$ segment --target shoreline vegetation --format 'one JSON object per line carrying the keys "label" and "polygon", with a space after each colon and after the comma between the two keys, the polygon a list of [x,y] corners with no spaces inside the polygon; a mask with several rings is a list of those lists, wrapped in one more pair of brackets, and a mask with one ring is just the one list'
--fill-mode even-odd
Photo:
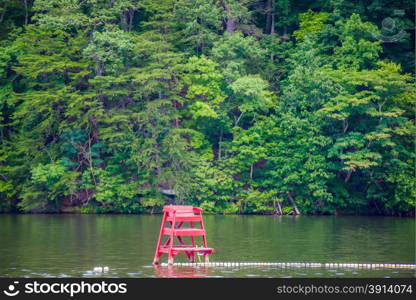
{"label": "shoreline vegetation", "polygon": [[[243,213],[235,212],[230,213],[226,212],[205,212],[204,210],[204,215],[233,216],[257,216],[280,217],[286,216],[287,217],[306,217],[310,216],[319,217],[331,216],[340,217],[383,217],[414,218],[416,213],[412,212],[405,213],[398,215],[391,215],[369,214],[356,214],[339,212],[331,214],[318,214],[314,213],[300,214],[297,215],[292,212],[285,214],[281,214],[270,212]],[[70,209],[66,209],[59,211],[52,211],[30,212],[18,211],[0,212],[0,216],[3,215],[138,215],[136,216],[145,215],[162,215],[163,213],[162,208],[158,209],[154,209],[153,212],[151,210],[139,212],[116,212],[118,211],[110,212],[100,212],[96,211],[88,212],[82,212],[82,207],[71,207]]]}
{"label": "shoreline vegetation", "polygon": [[410,1],[367,0],[362,1],[226,0],[18,0],[2,0],[0,4],[0,213],[47,213],[75,211],[79,213],[156,213],[166,204],[188,204],[203,208],[206,214],[353,215],[414,216],[416,207],[415,154],[416,115],[414,2]]}

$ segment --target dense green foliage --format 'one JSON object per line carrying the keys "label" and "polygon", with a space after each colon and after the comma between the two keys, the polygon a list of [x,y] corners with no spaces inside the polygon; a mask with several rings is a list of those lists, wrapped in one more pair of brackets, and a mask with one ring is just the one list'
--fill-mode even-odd
{"label": "dense green foliage", "polygon": [[364,1],[214,0],[1,0],[0,6],[0,211],[48,212],[63,211],[136,213],[157,210],[166,203],[186,203],[200,206],[212,213],[376,214],[405,215],[414,212],[416,192],[414,177],[415,87],[413,79],[414,61],[414,13],[412,1],[368,0]]}

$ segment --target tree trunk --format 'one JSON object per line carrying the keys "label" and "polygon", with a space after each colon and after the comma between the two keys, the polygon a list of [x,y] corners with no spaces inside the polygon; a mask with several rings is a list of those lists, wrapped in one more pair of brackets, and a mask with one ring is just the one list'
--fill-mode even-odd
{"label": "tree trunk", "polygon": [[271,20],[272,4],[272,0],[267,0],[265,12],[266,14],[266,22],[265,33],[270,33],[271,25]]}
{"label": "tree trunk", "polygon": [[378,111],[380,115],[379,120],[379,122],[380,124],[383,119],[383,116],[381,115],[382,111],[382,109],[383,105],[387,102],[385,100],[383,103],[379,103],[378,106]]}
{"label": "tree trunk", "polygon": [[[98,130],[96,117],[94,114],[90,119],[90,123],[92,127],[92,140],[90,140],[90,156],[91,154],[91,142],[95,143],[93,144],[97,144],[100,142],[99,137],[99,132]],[[103,169],[104,167],[104,162],[101,162],[101,163],[97,165],[97,168]],[[97,150],[98,154],[98,159],[102,160],[101,151],[99,150]],[[92,163],[92,156],[90,157],[91,161],[91,165]],[[92,165],[91,166],[92,168]]]}
{"label": "tree trunk", "polygon": [[270,30],[270,34],[274,34],[275,30],[275,0],[270,0],[272,1],[271,12],[271,21]]}
{"label": "tree trunk", "polygon": [[231,33],[235,32],[236,26],[236,22],[234,18],[230,16],[230,8],[226,5],[224,1],[221,1],[221,5],[223,8],[227,13],[228,14],[226,24],[226,32]]}
{"label": "tree trunk", "polygon": [[175,113],[174,116],[175,114],[175,116],[172,121],[172,124],[174,128],[178,128],[179,126],[179,121],[178,117],[176,117],[177,108],[179,105],[179,104],[176,100],[172,100],[172,106]]}
{"label": "tree trunk", "polygon": [[241,112],[239,116],[235,121],[234,127],[235,126],[236,127],[244,114],[244,112]]}
{"label": "tree trunk", "polygon": [[275,30],[275,0],[267,0],[266,13],[266,24],[265,33],[270,34],[274,34]]}
{"label": "tree trunk", "polygon": [[[278,215],[282,215],[283,213],[282,214],[282,210],[281,206],[280,201],[273,201],[273,202],[275,209],[275,214]],[[276,204],[277,202],[277,206],[276,208]]]}
{"label": "tree trunk", "polygon": [[235,32],[236,24],[235,19],[233,18],[229,18],[228,17],[227,22],[226,32],[231,33]]}
{"label": "tree trunk", "polygon": [[253,179],[253,175],[254,163],[252,163],[250,167],[250,179],[252,180]]}
{"label": "tree trunk", "polygon": [[28,3],[27,1],[29,0],[24,0],[25,10],[25,25],[28,25]]}
{"label": "tree trunk", "polygon": [[7,2],[5,2],[2,13],[1,12],[0,19],[0,23],[2,23],[4,19],[7,9]]}
{"label": "tree trunk", "polygon": [[293,204],[294,210],[294,214],[296,215],[300,215],[300,212],[294,200],[293,196],[292,191],[288,191],[290,192],[287,192],[288,198],[291,202]]}
{"label": "tree trunk", "polygon": [[343,122],[343,132],[344,136],[346,132],[347,131],[349,126],[348,119],[344,119]]}
{"label": "tree trunk", "polygon": [[350,179],[352,175],[352,171],[350,171],[347,173],[347,177],[346,175],[344,182],[347,183]]}
{"label": "tree trunk", "polygon": [[135,11],[135,9],[129,9],[129,20],[128,31],[130,32],[132,29],[133,22]]}
{"label": "tree trunk", "polygon": [[[270,31],[269,31],[272,36],[275,32],[275,0],[269,0],[272,2],[271,7],[271,12]],[[273,52],[270,56],[271,61],[273,62],[274,60],[274,56]]]}
{"label": "tree trunk", "polygon": [[221,128],[219,140],[218,155],[218,160],[221,160],[222,143],[223,133],[223,129]]}
{"label": "tree trunk", "polygon": [[95,68],[96,76],[102,76],[104,72],[104,66],[102,62],[101,62],[97,56],[94,56],[92,59],[97,62],[96,63]]}
{"label": "tree trunk", "polygon": [[124,32],[128,32],[128,11],[124,11],[123,13],[122,11],[121,21],[123,29]]}

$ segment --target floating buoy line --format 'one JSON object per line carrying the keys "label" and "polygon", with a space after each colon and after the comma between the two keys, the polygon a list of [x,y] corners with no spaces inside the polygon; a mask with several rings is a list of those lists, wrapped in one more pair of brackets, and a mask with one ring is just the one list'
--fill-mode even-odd
{"label": "floating buoy line", "polygon": [[102,267],[100,266],[96,266],[98,267],[94,267],[93,271],[97,273],[101,273],[110,271],[109,270],[109,267],[107,266]]}
{"label": "floating buoy line", "polygon": [[167,263],[161,263],[161,266],[189,267],[236,267],[268,266],[287,268],[285,267],[324,268],[328,268],[339,267],[346,268],[369,269],[416,269],[416,264],[399,264],[377,263],[374,264],[370,263],[310,263],[288,262],[198,262],[194,263],[186,262],[177,262],[170,265]]}

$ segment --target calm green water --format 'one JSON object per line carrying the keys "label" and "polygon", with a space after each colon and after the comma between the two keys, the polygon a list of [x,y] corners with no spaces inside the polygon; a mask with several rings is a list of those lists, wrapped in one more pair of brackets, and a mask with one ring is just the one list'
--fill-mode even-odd
{"label": "calm green water", "polygon": [[[290,268],[268,267],[204,267],[193,268],[177,267],[171,268],[163,267],[155,268],[151,265],[160,224],[161,216],[115,215],[0,215],[0,277],[94,277],[98,276],[119,277],[161,277],[165,276],[184,277],[415,277],[414,270],[366,270],[346,268]],[[215,252],[210,261],[267,262],[330,262],[353,263],[415,263],[415,220],[410,218],[370,217],[321,217],[303,216],[299,217],[247,216],[205,216],[205,220],[209,246],[215,248]],[[110,271],[104,275],[96,274],[92,271],[95,266],[109,266]],[[183,257],[177,261],[185,261]]]}

